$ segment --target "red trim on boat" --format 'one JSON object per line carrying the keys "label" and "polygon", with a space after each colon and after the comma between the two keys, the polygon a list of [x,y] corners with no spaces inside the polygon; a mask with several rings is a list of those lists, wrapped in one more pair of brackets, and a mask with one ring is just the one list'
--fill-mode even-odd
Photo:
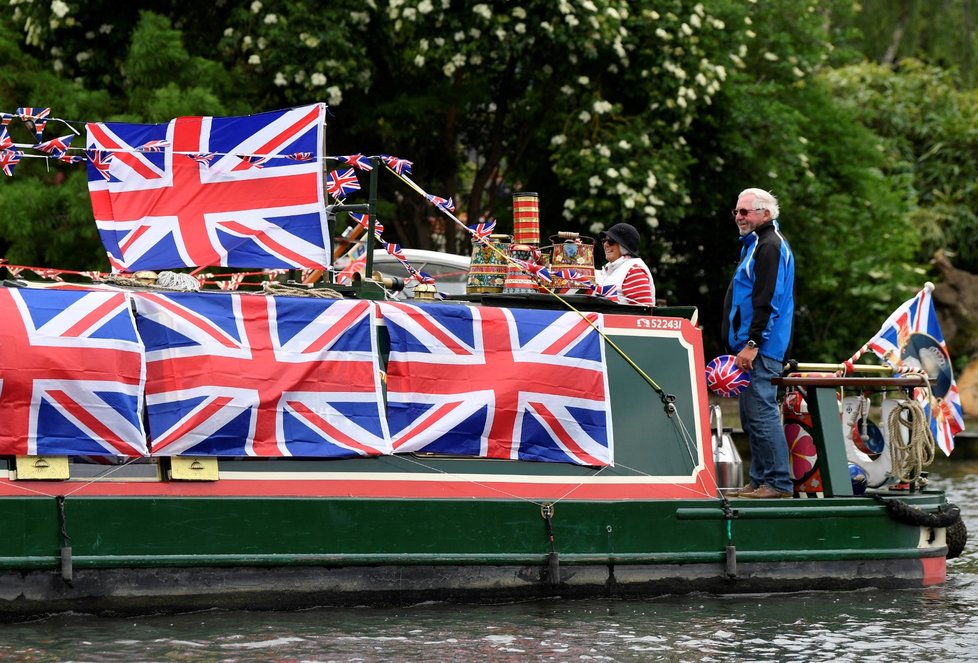
{"label": "red trim on boat", "polygon": [[701,473],[699,482],[686,484],[607,484],[574,482],[541,484],[523,481],[447,480],[436,478],[429,480],[368,479],[363,478],[337,479],[302,479],[294,475],[290,477],[243,479],[225,477],[216,482],[179,482],[111,481],[90,483],[35,481],[29,483],[0,480],[0,496],[38,497],[63,495],[74,497],[298,497],[315,498],[502,499],[555,500],[708,499],[716,496],[713,487],[704,487]]}
{"label": "red trim on boat", "polygon": [[946,559],[943,555],[939,557],[925,557],[921,559],[923,574],[923,587],[941,584],[946,581]]}

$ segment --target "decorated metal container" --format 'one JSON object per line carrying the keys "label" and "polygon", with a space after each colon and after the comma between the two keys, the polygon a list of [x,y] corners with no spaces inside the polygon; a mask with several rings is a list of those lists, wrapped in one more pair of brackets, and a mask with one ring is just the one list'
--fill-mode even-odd
{"label": "decorated metal container", "polygon": [[584,237],[575,232],[561,232],[550,237],[552,246],[549,252],[551,256],[550,271],[553,278],[552,288],[559,293],[564,293],[581,288],[587,282],[594,282],[595,278],[594,251],[594,238]]}
{"label": "decorated metal container", "polygon": [[466,293],[471,294],[502,293],[508,270],[506,257],[509,253],[511,236],[502,234],[494,234],[489,237],[490,246],[479,242],[474,243],[472,256],[466,286]]}
{"label": "decorated metal container", "polygon": [[540,241],[539,220],[539,198],[536,192],[518,192],[513,194],[514,236],[514,242],[517,244],[538,245]]}
{"label": "decorated metal container", "polygon": [[[537,284],[533,276],[513,261],[508,267],[503,293],[508,294],[525,294],[538,292]],[[510,256],[515,259],[530,263],[535,263],[539,253],[534,251],[534,247],[525,244],[515,243],[511,245]]]}

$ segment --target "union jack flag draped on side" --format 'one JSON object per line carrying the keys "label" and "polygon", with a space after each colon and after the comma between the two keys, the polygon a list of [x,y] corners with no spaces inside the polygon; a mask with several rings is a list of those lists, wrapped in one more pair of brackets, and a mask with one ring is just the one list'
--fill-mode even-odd
{"label": "union jack flag draped on side", "polygon": [[[105,164],[89,164],[89,186],[95,220],[114,271],[200,266],[325,269],[329,262],[330,248],[328,243],[319,157],[323,140],[324,104],[241,117],[184,117],[159,125],[108,123],[88,123],[87,145],[91,154],[105,153],[112,156]],[[303,163],[283,157],[300,151],[313,153],[315,159]],[[143,151],[145,145],[153,145],[161,151]],[[214,153],[210,164],[199,157]]]}
{"label": "union jack flag draped on side", "polygon": [[124,293],[97,291],[0,288],[0,372],[0,454],[100,455],[139,456],[147,454],[142,419],[143,360],[128,296]]}
{"label": "union jack flag draped on side", "polygon": [[146,400],[153,455],[203,454],[216,455],[347,457],[391,453],[383,415],[372,303],[365,301],[311,299],[224,293],[193,293],[161,294],[141,293],[135,296],[138,328],[146,347],[147,375]]}
{"label": "union jack flag draped on side", "polygon": [[950,359],[943,334],[934,308],[931,292],[932,286],[928,285],[913,298],[903,303],[887,320],[879,331],[865,346],[886,363],[896,368],[909,368],[924,369],[930,378],[936,380],[932,390],[915,389],[915,396],[931,419],[931,430],[938,446],[949,456],[954,447],[954,436],[965,428],[959,391],[955,382]]}
{"label": "union jack flag draped on side", "polygon": [[[597,466],[612,465],[613,445],[604,348],[598,333],[575,313],[445,305],[425,306],[385,303],[379,305],[390,336],[390,357],[388,365],[388,419],[394,452],[421,451],[495,458],[552,461]],[[599,314],[587,314],[596,325],[601,321]]]}

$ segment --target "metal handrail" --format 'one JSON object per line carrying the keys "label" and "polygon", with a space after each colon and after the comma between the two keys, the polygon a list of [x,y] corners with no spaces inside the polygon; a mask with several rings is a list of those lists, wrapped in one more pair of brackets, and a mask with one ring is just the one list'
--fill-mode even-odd
{"label": "metal handrail", "polygon": [[772,383],[779,386],[841,387],[860,388],[894,387],[902,388],[925,387],[937,381],[925,375],[913,374],[900,377],[851,377],[833,376],[799,377],[785,376],[772,379]]}

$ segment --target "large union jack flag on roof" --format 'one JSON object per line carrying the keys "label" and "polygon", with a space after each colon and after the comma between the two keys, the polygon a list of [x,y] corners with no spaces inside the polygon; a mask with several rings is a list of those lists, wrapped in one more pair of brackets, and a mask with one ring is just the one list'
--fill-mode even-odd
{"label": "large union jack flag on roof", "polygon": [[[565,462],[597,466],[612,464],[613,452],[611,417],[604,349],[599,334],[576,313],[441,305],[431,306],[379,303],[390,337],[390,357],[388,365],[388,419],[394,452],[419,451],[497,458]],[[596,325],[602,321],[598,314],[587,314]]]}
{"label": "large union jack flag on roof", "polygon": [[[330,255],[319,159],[323,142],[324,104],[241,117],[182,117],[165,124],[88,123],[87,147],[94,153],[111,154],[103,173],[89,163],[89,186],[95,220],[114,271],[201,266],[225,266],[267,268],[326,268]],[[308,152],[316,157],[309,161],[297,161],[287,157],[297,152]],[[214,154],[210,162],[197,158],[202,154]],[[159,151],[144,151],[146,145],[161,146]]]}
{"label": "large union jack flag on roof", "polygon": [[344,457],[378,455],[391,452],[382,407],[372,304],[366,301],[330,300],[222,293],[135,294],[138,330],[146,346],[147,375],[146,402],[153,455],[201,454],[220,455]]}
{"label": "large union jack flag on roof", "polygon": [[116,292],[72,291],[0,288],[0,421],[0,454],[21,454],[141,456],[147,454],[142,419],[143,364],[141,348],[127,294]]}

